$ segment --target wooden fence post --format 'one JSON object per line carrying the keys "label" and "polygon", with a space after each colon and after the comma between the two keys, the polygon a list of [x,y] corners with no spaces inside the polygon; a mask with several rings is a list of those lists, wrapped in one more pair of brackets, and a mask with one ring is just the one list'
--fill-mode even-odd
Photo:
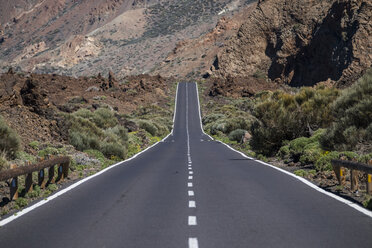
{"label": "wooden fence post", "polygon": [[359,190],[359,181],[358,183],[359,172],[356,170],[352,170],[351,168],[350,172],[351,186],[352,193],[353,192],[355,192]]}
{"label": "wooden fence post", "polygon": [[54,165],[52,166],[48,169],[48,184],[53,183],[55,183],[55,177],[54,179],[55,174],[55,170],[54,172],[55,167]]}
{"label": "wooden fence post", "polygon": [[32,173],[28,173],[30,174],[27,174],[25,182],[25,192],[28,193],[33,191],[33,184]]}
{"label": "wooden fence post", "polygon": [[339,185],[343,186],[345,182],[345,178],[344,171],[341,166],[337,165],[334,165],[333,168],[334,171],[338,180],[339,184]]}
{"label": "wooden fence post", "polygon": [[[33,184],[32,173],[30,173],[26,175],[25,184],[25,193],[27,193],[32,192],[33,188]],[[28,160],[26,164],[28,166],[30,166],[30,162]]]}
{"label": "wooden fence post", "polygon": [[65,163],[63,165],[63,172],[64,178],[67,178],[68,177],[69,169],[69,162]]}
{"label": "wooden fence post", "polygon": [[38,184],[42,189],[45,188],[46,183],[45,178],[45,173],[44,169],[41,169],[38,174]]}
{"label": "wooden fence post", "polygon": [[[367,173],[366,174],[366,179],[367,177],[366,184],[366,193],[372,195],[372,175]],[[371,159],[368,164],[372,165],[372,159]]]}
{"label": "wooden fence post", "polygon": [[62,181],[64,180],[63,165],[61,164],[59,164],[57,168],[58,168],[58,174],[56,182],[57,180],[57,182]]}
{"label": "wooden fence post", "polygon": [[[18,199],[18,177],[13,177],[15,178],[12,178],[10,185],[10,200],[14,200]],[[10,169],[13,169],[17,167],[15,164],[11,164],[13,165],[10,165]]]}

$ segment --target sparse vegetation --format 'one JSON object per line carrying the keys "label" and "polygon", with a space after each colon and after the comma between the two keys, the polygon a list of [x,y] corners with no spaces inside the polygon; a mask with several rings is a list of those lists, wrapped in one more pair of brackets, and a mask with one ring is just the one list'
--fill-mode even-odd
{"label": "sparse vegetation", "polygon": [[323,137],[321,141],[323,147],[328,150],[356,150],[367,153],[368,152],[372,152],[372,68],[350,88],[343,91],[341,96],[336,100],[332,106],[333,116],[334,114],[334,120]]}
{"label": "sparse vegetation", "polygon": [[7,125],[1,115],[0,118],[0,151],[6,152],[5,153],[8,158],[14,158],[16,154],[16,152],[20,150],[20,139],[16,132]]}

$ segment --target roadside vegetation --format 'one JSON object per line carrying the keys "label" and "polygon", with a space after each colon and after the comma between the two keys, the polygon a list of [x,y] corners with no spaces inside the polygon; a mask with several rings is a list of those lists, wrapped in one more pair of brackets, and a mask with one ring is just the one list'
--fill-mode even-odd
{"label": "roadside vegetation", "polygon": [[[140,106],[129,114],[120,113],[109,106],[105,106],[95,109],[82,106],[72,113],[58,112],[67,142],[52,144],[35,140],[27,144],[23,144],[21,139],[13,129],[6,122],[0,115],[0,171],[9,169],[10,165],[23,166],[29,163],[35,163],[42,158],[46,159],[50,156],[57,156],[62,155],[71,157],[70,171],[68,180],[75,180],[89,176],[117,162],[127,159],[160,140],[170,133],[172,126],[174,94],[167,98],[169,102],[161,106],[156,103],[144,106]],[[15,210],[25,207],[33,200],[46,197],[58,189],[61,185],[51,184],[45,189],[40,189],[39,185],[34,185],[34,190],[26,194],[24,188],[25,176],[19,176],[19,198],[9,203],[9,182],[0,182],[0,193],[4,197],[0,203],[0,216],[5,215]],[[34,182],[37,182],[37,176],[34,172]],[[175,93],[176,86],[170,86]]]}
{"label": "roadside vegetation", "polygon": [[[300,176],[309,177],[317,176],[330,177],[332,168],[331,159],[345,159],[367,163],[372,159],[372,68],[365,75],[349,88],[342,90],[321,86],[311,88],[307,87],[285,91],[280,90],[272,92],[268,91],[261,92],[250,98],[230,99],[221,97],[203,98],[203,123],[205,131],[217,139],[229,144],[250,156],[264,161],[279,162],[291,167],[291,171]],[[202,83],[199,90],[204,90]]]}

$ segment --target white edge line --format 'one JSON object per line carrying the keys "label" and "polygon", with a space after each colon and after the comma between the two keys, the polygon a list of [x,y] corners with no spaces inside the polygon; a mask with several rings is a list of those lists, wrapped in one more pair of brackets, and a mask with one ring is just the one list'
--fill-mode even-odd
{"label": "white edge line", "polygon": [[178,92],[179,87],[179,83],[177,83],[176,93],[175,100],[175,106],[173,119],[173,123],[172,128],[171,135],[173,135],[173,133],[175,122],[177,108],[176,105],[177,107]]}
{"label": "white edge line", "polygon": [[149,147],[129,158],[125,160],[112,165],[100,171],[95,174],[85,178],[54,194],[40,201],[29,207],[25,208],[20,211],[15,213],[7,218],[0,221],[0,227],[2,227],[18,218],[39,207],[58,197],[71,190],[75,188],[81,184],[92,179],[93,178],[98,176],[113,168],[128,162],[129,161],[134,159],[143,153],[160,143],[167,139],[170,135],[173,135],[174,122],[176,114],[177,106],[177,102],[178,88],[179,84],[178,82],[177,87],[175,103],[175,108],[173,122],[173,127],[171,132],[165,137],[160,141],[155,143]]}
{"label": "white edge line", "polygon": [[208,136],[210,139],[214,140],[211,136],[204,132],[203,126],[202,124],[201,111],[200,102],[198,89],[198,85],[195,81],[195,83],[197,94],[197,98],[198,106],[199,114],[200,126],[202,131],[204,135]]}
{"label": "white edge line", "polygon": [[[270,167],[288,175],[295,178],[303,183],[319,192],[324,194],[341,202],[368,216],[372,218],[372,211],[368,211],[370,210],[364,208],[359,205],[339,196],[325,190],[319,187],[306,179],[280,168],[264,162],[248,156],[242,152],[239,151],[224,143],[225,142],[217,141],[220,143],[224,145],[230,149],[238,153],[244,157],[255,161],[262,164]],[[203,127],[201,119],[200,111],[199,96],[198,90],[197,83],[195,83],[198,97],[199,112],[201,129],[202,129],[203,133],[210,137],[213,141],[214,140],[211,136],[205,133]]]}

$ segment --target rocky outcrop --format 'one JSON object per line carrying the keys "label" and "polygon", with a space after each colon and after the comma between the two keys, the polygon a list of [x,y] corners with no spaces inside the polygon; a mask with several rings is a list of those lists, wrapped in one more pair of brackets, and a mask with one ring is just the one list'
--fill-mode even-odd
{"label": "rocky outcrop", "polygon": [[347,86],[353,82],[368,68],[372,66],[372,2],[368,0],[260,0],[256,8],[241,26],[237,34],[216,57],[214,65],[219,64],[212,67],[213,76],[225,78],[232,77],[249,77],[258,73],[265,73],[271,81],[288,84],[292,86],[310,86],[326,80],[335,83],[339,86]]}

